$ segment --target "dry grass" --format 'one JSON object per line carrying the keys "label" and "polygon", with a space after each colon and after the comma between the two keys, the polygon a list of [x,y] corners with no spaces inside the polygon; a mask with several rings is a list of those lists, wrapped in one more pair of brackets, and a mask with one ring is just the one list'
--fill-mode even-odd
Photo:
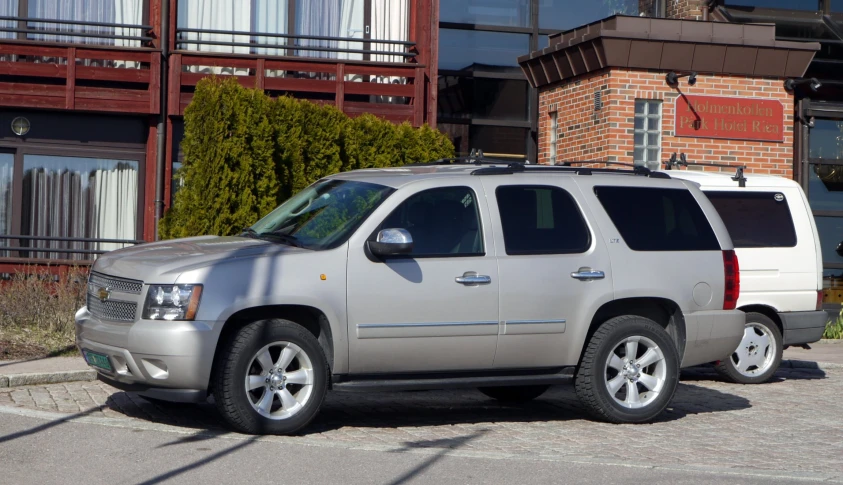
{"label": "dry grass", "polygon": [[84,305],[86,280],[86,270],[73,267],[56,278],[44,268],[33,268],[15,274],[11,280],[0,283],[0,360],[5,360],[74,353],[74,316],[77,310]]}

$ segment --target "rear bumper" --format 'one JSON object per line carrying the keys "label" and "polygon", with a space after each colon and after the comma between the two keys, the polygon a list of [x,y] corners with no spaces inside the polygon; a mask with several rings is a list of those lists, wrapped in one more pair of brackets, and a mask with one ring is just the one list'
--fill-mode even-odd
{"label": "rear bumper", "polygon": [[822,310],[817,311],[799,312],[783,312],[778,314],[782,322],[784,332],[783,339],[783,345],[797,345],[815,342],[821,339],[828,320],[828,313]]}
{"label": "rear bumper", "polygon": [[681,367],[687,367],[724,359],[733,352],[740,342],[744,332],[746,318],[745,313],[739,310],[717,310],[696,312],[685,315],[686,333],[686,345]]}

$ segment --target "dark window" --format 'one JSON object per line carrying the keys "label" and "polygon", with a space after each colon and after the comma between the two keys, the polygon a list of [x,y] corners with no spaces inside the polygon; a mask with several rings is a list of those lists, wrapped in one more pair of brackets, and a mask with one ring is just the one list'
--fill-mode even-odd
{"label": "dark window", "polygon": [[706,194],[719,213],[729,232],[735,248],[782,247],[794,247],[797,241],[796,234],[787,201],[782,193],[770,192],[743,192],[711,191]]}
{"label": "dark window", "polygon": [[491,32],[464,30],[440,29],[439,56],[439,69],[444,70],[477,70],[482,66],[488,69],[492,66],[518,66],[517,58],[530,52],[529,44],[530,36],[526,34]]}
{"label": "dark window", "polygon": [[444,1],[440,3],[440,21],[447,22],[516,27],[529,27],[531,20],[530,10],[531,0],[462,0],[458,1]]}
{"label": "dark window", "polygon": [[529,87],[526,81],[520,80],[490,79],[455,76],[440,76],[438,102],[440,120],[462,119],[466,120],[478,118],[503,120],[528,121]]}
{"label": "dark window", "polygon": [[501,186],[496,189],[496,196],[502,224],[506,251],[508,255],[531,254],[560,254],[581,253],[587,251],[591,244],[590,234],[580,210],[569,193],[557,187],[541,186]]}
{"label": "dark window", "polygon": [[794,10],[819,10],[819,2],[816,0],[726,0],[726,6],[736,6],[762,8],[770,8]]}
{"label": "dark window", "polygon": [[702,210],[690,192],[680,189],[659,189],[643,187],[619,187],[599,186],[594,188],[595,193],[628,246],[634,251],[700,251],[721,249],[714,233]]}
{"label": "dark window", "polygon": [[484,255],[483,243],[475,194],[469,187],[447,187],[423,191],[410,197],[400,205],[386,218],[379,229],[394,228],[402,228],[408,230],[413,238],[414,248],[410,256],[415,257],[448,256],[467,256]]}

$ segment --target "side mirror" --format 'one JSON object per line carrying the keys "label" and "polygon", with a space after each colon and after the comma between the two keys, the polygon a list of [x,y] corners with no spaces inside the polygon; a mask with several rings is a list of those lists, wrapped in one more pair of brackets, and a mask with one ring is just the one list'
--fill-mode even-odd
{"label": "side mirror", "polygon": [[384,229],[379,232],[375,241],[369,241],[368,244],[369,249],[373,255],[382,257],[387,256],[394,256],[410,254],[413,249],[413,241],[412,237],[408,231],[404,229]]}
{"label": "side mirror", "polygon": [[842,243],[839,243],[836,249],[837,254],[843,257],[843,241],[840,242]]}

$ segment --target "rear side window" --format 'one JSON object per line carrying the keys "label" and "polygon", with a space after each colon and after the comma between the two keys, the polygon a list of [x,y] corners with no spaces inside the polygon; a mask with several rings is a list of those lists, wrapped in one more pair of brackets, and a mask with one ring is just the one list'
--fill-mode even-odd
{"label": "rear side window", "polygon": [[581,253],[587,251],[591,244],[590,233],[578,206],[568,192],[557,187],[545,186],[499,186],[496,190],[496,197],[500,212],[506,251],[507,255],[538,254],[560,254]]}
{"label": "rear side window", "polygon": [[606,211],[628,246],[634,251],[704,251],[721,249],[714,233],[704,213],[690,192],[680,189],[660,189],[644,187],[623,187],[595,186],[594,191]]}
{"label": "rear side window", "polygon": [[755,192],[707,191],[705,193],[715,207],[726,226],[736,248],[785,247],[794,247],[798,241],[788,204],[784,194],[776,192]]}

